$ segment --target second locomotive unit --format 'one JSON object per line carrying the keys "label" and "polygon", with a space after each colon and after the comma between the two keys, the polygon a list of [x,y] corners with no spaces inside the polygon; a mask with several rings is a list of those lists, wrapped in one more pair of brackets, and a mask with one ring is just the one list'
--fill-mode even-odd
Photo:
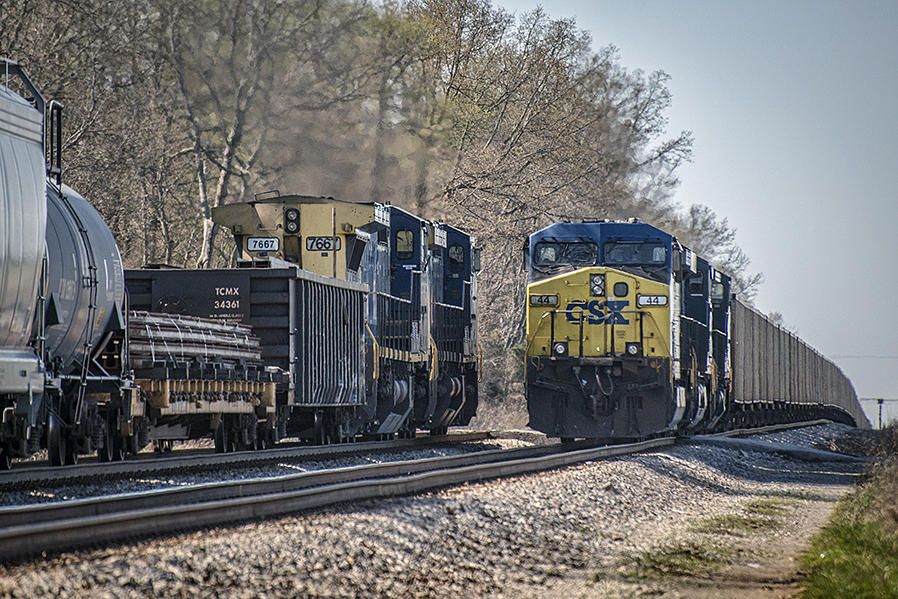
{"label": "second locomotive unit", "polygon": [[446,224],[428,221],[389,204],[341,201],[328,197],[281,195],[251,202],[220,207],[212,211],[215,222],[231,230],[245,266],[284,261],[320,275],[365,284],[368,290],[366,313],[366,393],[358,410],[366,424],[364,432],[376,434],[412,433],[416,427],[429,430],[434,434],[445,434],[449,425],[468,425],[478,406],[479,350],[477,335],[476,272],[479,268],[479,254],[470,235]]}
{"label": "second locomotive unit", "polygon": [[821,418],[862,426],[869,425],[848,379],[833,364],[796,337],[736,299],[731,292],[731,278],[683,245],[674,236],[632,218],[629,222],[602,221],[554,224],[529,236],[528,249],[526,392],[530,426],[551,436],[566,438],[640,438],[666,432],[683,434]]}

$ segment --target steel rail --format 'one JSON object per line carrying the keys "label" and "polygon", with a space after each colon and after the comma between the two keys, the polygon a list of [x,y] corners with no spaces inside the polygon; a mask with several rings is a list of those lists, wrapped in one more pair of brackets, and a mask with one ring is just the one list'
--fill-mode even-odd
{"label": "steel rail", "polygon": [[[38,505],[25,508],[3,508],[9,515],[3,522],[14,522],[17,513],[20,523],[0,528],[0,559],[17,560],[41,552],[54,552],[86,545],[95,545],[146,536],[283,515],[342,502],[399,496],[447,486],[562,467],[586,461],[670,446],[676,440],[668,437],[629,444],[583,448],[563,445],[472,453],[467,455],[312,472],[273,479],[198,485],[192,503],[185,503],[193,489],[153,491],[141,494],[149,500],[149,506],[135,508],[143,499],[114,496],[71,502],[72,512],[63,504],[56,508]],[[29,512],[46,516],[38,521],[23,523]],[[543,452],[547,455],[527,455],[527,451],[534,453]],[[55,509],[59,518],[48,516]],[[118,509],[115,501],[123,501]]]}
{"label": "steel rail", "polygon": [[[703,435],[693,435],[696,437],[736,437],[757,434],[763,434],[821,425],[833,423],[831,420],[819,419],[818,420],[770,425],[753,428],[742,428]],[[691,437],[682,437],[682,442],[688,443]]]}
{"label": "steel rail", "polygon": [[220,454],[216,454],[205,451],[188,455],[159,457],[154,454],[141,454],[154,457],[133,457],[120,462],[103,463],[95,462],[59,467],[42,466],[36,467],[15,467],[11,470],[0,473],[0,488],[15,488],[34,483],[56,485],[84,480],[93,481],[135,474],[194,471],[227,465],[243,465],[267,463],[298,458],[337,456],[361,452],[386,451],[491,439],[493,434],[486,432],[456,432],[440,436],[425,436],[412,439],[397,439],[390,441],[367,441],[329,445],[307,445],[280,447],[264,450],[251,450]]}

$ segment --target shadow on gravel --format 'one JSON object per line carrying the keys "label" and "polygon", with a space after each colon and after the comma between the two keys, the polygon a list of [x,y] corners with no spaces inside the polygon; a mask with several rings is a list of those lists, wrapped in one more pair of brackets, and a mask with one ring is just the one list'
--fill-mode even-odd
{"label": "shadow on gravel", "polygon": [[[669,454],[657,454],[644,456],[643,465],[658,474],[691,485],[729,496],[756,496],[765,494],[756,490],[745,490],[735,489],[710,478],[692,464],[697,460],[713,471],[755,483],[783,483],[836,486],[853,486],[866,471],[867,464],[863,462],[837,462],[806,461],[781,456],[775,453],[741,451],[707,447],[685,446],[673,449]],[[817,494],[801,489],[792,492],[775,492],[772,496],[806,499],[825,499]]]}

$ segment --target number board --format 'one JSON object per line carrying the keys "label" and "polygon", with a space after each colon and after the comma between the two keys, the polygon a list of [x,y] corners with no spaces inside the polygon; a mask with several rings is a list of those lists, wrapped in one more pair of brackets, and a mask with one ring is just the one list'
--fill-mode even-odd
{"label": "number board", "polygon": [[306,237],[306,249],[309,251],[339,251],[341,248],[341,237],[319,236],[314,236],[312,237]]}
{"label": "number board", "polygon": [[529,295],[529,302],[531,306],[554,306],[558,304],[558,295]]}
{"label": "number board", "polygon": [[279,239],[275,237],[251,237],[247,239],[247,251],[277,251],[279,248]]}
{"label": "number board", "polygon": [[666,306],[668,301],[667,296],[661,295],[640,295],[637,299],[637,306]]}

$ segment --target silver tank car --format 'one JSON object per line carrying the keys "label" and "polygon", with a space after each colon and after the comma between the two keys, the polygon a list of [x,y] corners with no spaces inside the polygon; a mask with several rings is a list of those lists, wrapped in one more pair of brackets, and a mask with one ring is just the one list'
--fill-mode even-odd
{"label": "silver tank car", "polygon": [[44,386],[38,357],[30,345],[44,254],[46,210],[46,168],[43,147],[43,115],[28,102],[0,83],[0,394],[40,393]]}
{"label": "silver tank car", "polygon": [[47,231],[46,236],[49,265],[47,296],[46,348],[50,365],[59,373],[68,373],[80,362],[86,346],[98,350],[103,338],[111,328],[122,328],[124,321],[122,310],[124,295],[124,279],[122,261],[115,239],[99,213],[79,194],[63,184],[61,193],[51,184],[47,189]]}

